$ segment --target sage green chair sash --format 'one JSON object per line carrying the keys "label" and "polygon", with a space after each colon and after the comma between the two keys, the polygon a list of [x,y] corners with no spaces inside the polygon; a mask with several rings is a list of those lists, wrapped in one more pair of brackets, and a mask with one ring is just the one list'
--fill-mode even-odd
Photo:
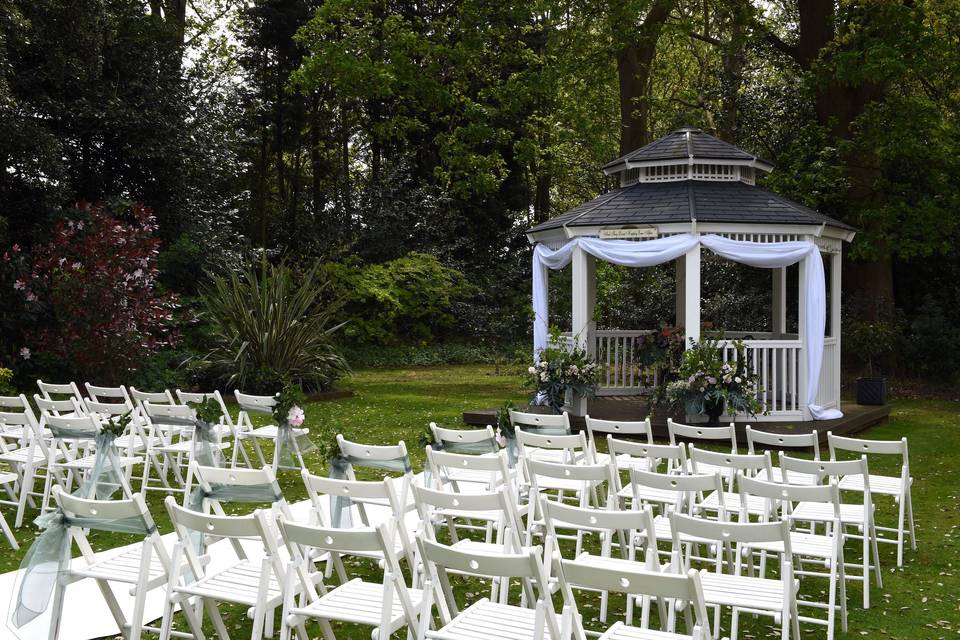
{"label": "sage green chair sash", "polygon": [[[362,467],[404,473],[404,474],[412,472],[412,467],[408,455],[391,459],[376,460],[341,454],[329,461],[331,469],[329,477],[334,479],[345,480],[349,479],[349,470],[354,467]],[[353,527],[352,518],[352,510],[353,502],[349,497],[330,495],[330,506],[331,526],[335,528],[349,528]]]}

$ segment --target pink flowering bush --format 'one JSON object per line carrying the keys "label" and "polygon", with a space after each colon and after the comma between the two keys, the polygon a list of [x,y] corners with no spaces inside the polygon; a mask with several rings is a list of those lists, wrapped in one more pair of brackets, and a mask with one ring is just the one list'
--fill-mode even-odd
{"label": "pink flowering bush", "polygon": [[148,354],[171,346],[175,342],[174,313],[178,308],[177,297],[157,292],[159,238],[155,238],[156,223],[150,209],[138,203],[116,209],[99,202],[95,205],[81,204],[58,218],[29,255],[15,245],[2,255],[5,284],[12,288],[13,304],[22,319],[18,327],[4,327],[6,337],[17,342],[11,349],[21,364],[34,359],[44,375],[112,384],[122,382]]}

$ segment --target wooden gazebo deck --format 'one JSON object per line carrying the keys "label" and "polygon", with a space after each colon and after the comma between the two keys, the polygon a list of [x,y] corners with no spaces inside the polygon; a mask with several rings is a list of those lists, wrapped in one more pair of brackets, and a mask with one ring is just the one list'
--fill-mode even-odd
{"label": "wooden gazebo deck", "polygon": [[[841,419],[806,422],[768,422],[758,423],[740,419],[736,423],[739,438],[744,435],[743,429],[748,423],[764,431],[791,434],[818,432],[822,443],[826,443],[826,433],[829,431],[836,435],[851,435],[887,420],[891,410],[890,405],[870,406],[844,402],[841,406],[844,415]],[[635,396],[612,396],[595,398],[589,401],[589,415],[598,419],[617,420],[640,420],[650,412],[646,400]],[[496,409],[484,409],[463,412],[464,422],[468,425],[480,427],[495,423]],[[652,423],[654,437],[659,440],[668,440],[666,421],[668,415],[655,413]],[[581,428],[585,425],[581,416],[571,416],[571,424],[576,428]]]}

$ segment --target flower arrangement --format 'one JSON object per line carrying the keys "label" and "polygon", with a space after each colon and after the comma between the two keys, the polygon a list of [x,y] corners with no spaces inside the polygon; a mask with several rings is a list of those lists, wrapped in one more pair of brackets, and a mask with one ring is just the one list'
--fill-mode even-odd
{"label": "flower arrangement", "polygon": [[675,369],[681,361],[685,346],[683,329],[667,325],[658,331],[640,336],[635,342],[634,352],[634,359],[636,363],[645,368],[654,367],[667,371]]}
{"label": "flower arrangement", "polygon": [[302,426],[305,421],[305,413],[301,406],[304,404],[304,395],[301,389],[298,385],[287,383],[277,395],[277,401],[273,409],[273,417],[278,425],[288,425],[294,428]]}
{"label": "flower arrangement", "polygon": [[538,362],[528,368],[528,386],[536,389],[534,402],[545,402],[556,413],[561,414],[567,391],[571,391],[575,396],[592,397],[595,393],[599,377],[599,365],[579,346],[569,351],[563,344],[559,331],[555,328],[551,330],[550,345],[540,352]]}
{"label": "flower arrangement", "polygon": [[691,339],[691,348],[685,351],[678,372],[678,379],[667,385],[666,394],[668,400],[675,406],[682,408],[689,414],[704,414],[710,417],[709,425],[716,425],[720,415],[725,411],[732,415],[744,413],[755,416],[763,412],[763,408],[757,397],[758,376],[748,370],[745,349],[742,341],[732,341],[737,357],[731,361],[724,361],[723,350],[716,338],[705,338],[699,342]]}

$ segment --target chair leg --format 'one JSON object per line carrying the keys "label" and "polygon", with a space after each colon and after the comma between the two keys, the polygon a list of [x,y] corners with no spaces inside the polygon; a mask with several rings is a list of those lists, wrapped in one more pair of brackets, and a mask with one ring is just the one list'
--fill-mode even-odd
{"label": "chair leg", "polygon": [[134,607],[130,622],[129,640],[139,640],[142,632],[143,620],[145,603],[153,545],[149,542],[145,542],[142,546],[141,555],[141,560],[138,577],[138,582],[135,593]]}
{"label": "chair leg", "polygon": [[902,494],[898,499],[898,514],[897,537],[897,567],[903,567],[903,553],[905,530],[905,498]]}
{"label": "chair leg", "polygon": [[875,523],[871,521],[870,528],[871,533],[870,538],[872,551],[875,562],[874,567],[874,571],[878,588],[883,588],[882,572],[881,570],[878,549],[878,532]]}
{"label": "chair leg", "polygon": [[210,617],[216,631],[221,640],[230,640],[230,636],[225,624],[214,600],[213,600],[204,597],[203,602]]}
{"label": "chair leg", "polygon": [[862,550],[862,564],[863,608],[870,609],[870,547],[869,538],[870,540],[869,526],[865,525],[863,529]]}
{"label": "chair leg", "polygon": [[912,492],[909,487],[906,493],[907,510],[909,525],[909,530],[911,542],[911,547],[914,552],[917,548],[915,533],[915,527],[912,503]]}
{"label": "chair leg", "polygon": [[20,547],[16,539],[5,518],[1,512],[0,515],[0,526],[11,547],[15,550],[19,550]]}

